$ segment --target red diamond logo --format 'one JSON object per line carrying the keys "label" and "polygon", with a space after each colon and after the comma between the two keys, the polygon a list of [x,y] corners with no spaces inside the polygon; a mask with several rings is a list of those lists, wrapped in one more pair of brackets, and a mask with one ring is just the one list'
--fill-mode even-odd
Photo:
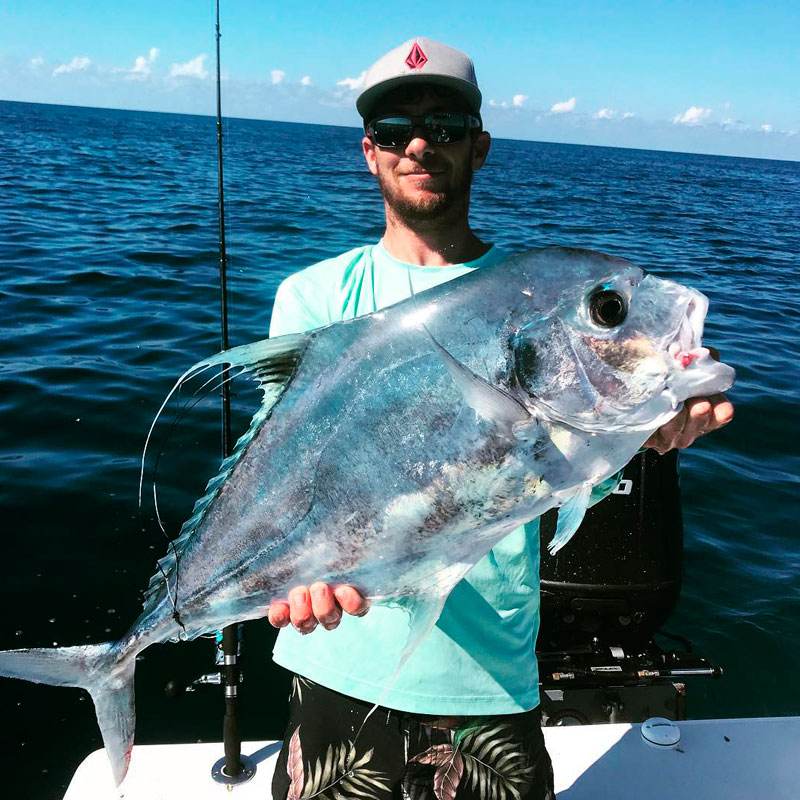
{"label": "red diamond logo", "polygon": [[405,61],[409,68],[414,69],[421,69],[428,60],[418,43],[414,43]]}

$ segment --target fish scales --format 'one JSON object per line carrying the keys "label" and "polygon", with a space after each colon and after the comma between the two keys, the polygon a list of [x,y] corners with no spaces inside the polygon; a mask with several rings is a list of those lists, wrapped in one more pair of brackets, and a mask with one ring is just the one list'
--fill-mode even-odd
{"label": "fish scales", "polygon": [[262,381],[266,398],[234,454],[210,485],[175,544],[178,554],[161,561],[168,578],[154,576],[143,613],[120,642],[69,648],[0,652],[0,674],[90,690],[117,783],[125,777],[133,739],[133,674],[136,654],[152,643],[195,636],[241,620],[265,616],[271,600],[284,597],[293,586],[318,581],[355,584],[371,599],[401,603],[410,613],[410,631],[405,658],[431,627],[450,590],[502,536],[554,506],[563,507],[553,546],[563,546],[580,522],[593,486],[621,469],[653,431],[674,416],[688,397],[725,390],[733,383],[733,370],[710,359],[700,340],[707,303],[699,292],[647,275],[627,261],[592,252],[566,248],[545,248],[469,274],[375,313],[314,331],[236,348],[195,365],[196,372],[226,364],[251,371]]}

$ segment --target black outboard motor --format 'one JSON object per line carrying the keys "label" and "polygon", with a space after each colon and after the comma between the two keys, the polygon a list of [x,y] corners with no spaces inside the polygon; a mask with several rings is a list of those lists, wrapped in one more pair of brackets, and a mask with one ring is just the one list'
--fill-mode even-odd
{"label": "black outboard motor", "polygon": [[720,676],[722,671],[692,653],[688,641],[682,651],[665,651],[652,639],[671,614],[679,597],[682,574],[683,529],[680,500],[677,450],[661,456],[650,450],[636,456],[625,468],[621,482],[613,494],[589,511],[574,539],[553,557],[546,549],[557,524],[557,512],[550,512],[541,519],[541,622],[537,648],[544,725],[583,724],[598,722],[640,722],[653,715],[682,720],[685,714],[685,677],[692,675]]}
{"label": "black outboard motor", "polygon": [[537,649],[553,650],[585,643],[595,637],[621,645],[647,642],[673,612],[680,593],[682,570],[683,532],[676,450],[661,456],[650,449],[634,458],[625,469],[622,480],[613,494],[588,511],[580,529],[570,543],[552,557],[546,547],[555,532],[557,512],[546,513],[541,523],[541,625]]}

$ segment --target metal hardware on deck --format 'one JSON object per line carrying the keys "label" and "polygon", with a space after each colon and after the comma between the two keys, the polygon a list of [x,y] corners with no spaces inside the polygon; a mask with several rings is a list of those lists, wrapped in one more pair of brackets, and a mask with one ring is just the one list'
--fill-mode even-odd
{"label": "metal hardware on deck", "polygon": [[661,717],[685,719],[685,685],[679,680],[691,676],[720,678],[723,670],[691,652],[664,650],[651,640],[638,644],[629,643],[624,647],[605,644],[595,637],[589,643],[557,651],[541,651],[537,653],[540,667],[543,722],[547,727],[599,723],[640,722],[657,712]]}
{"label": "metal hardware on deck", "polygon": [[255,762],[247,756],[239,755],[241,770],[234,776],[229,775],[226,771],[226,761],[225,757],[220,758],[212,767],[211,775],[213,780],[218,783],[225,785],[230,789],[240,784],[250,780],[256,773],[257,766]]}
{"label": "metal hardware on deck", "polygon": [[194,687],[198,685],[221,685],[223,681],[221,673],[218,672],[214,673],[208,673],[199,677],[189,685],[186,689],[187,692],[194,691]]}

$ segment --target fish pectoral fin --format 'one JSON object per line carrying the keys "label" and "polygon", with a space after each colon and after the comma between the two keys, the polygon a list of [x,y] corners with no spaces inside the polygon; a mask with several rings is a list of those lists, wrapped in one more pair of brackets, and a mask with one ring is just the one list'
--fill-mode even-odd
{"label": "fish pectoral fin", "polygon": [[476,374],[453,356],[425,328],[456,386],[460,391],[465,402],[482,418],[501,427],[512,437],[514,425],[531,421],[531,415],[521,403],[503,390],[495,386]]}
{"label": "fish pectoral fin", "polygon": [[558,509],[558,519],[556,531],[548,547],[550,554],[553,555],[569,541],[577,530],[582,522],[591,497],[592,486],[589,482],[581,485],[569,495],[567,501]]}
{"label": "fish pectoral fin", "polygon": [[408,615],[408,635],[396,667],[395,676],[428,635],[435,625],[441,614],[448,595],[449,591],[440,595],[435,594],[425,597],[418,597],[408,602],[400,603]]}

